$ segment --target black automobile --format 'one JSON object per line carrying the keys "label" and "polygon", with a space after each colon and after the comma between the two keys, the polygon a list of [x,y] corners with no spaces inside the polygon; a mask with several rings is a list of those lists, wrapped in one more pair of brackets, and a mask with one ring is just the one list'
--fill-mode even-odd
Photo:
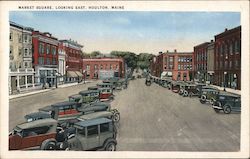
{"label": "black automobile", "polygon": [[240,95],[224,92],[221,93],[217,95],[215,100],[212,106],[216,113],[217,112],[218,113],[221,109],[226,114],[230,114],[232,111],[239,112],[241,111],[241,97]]}

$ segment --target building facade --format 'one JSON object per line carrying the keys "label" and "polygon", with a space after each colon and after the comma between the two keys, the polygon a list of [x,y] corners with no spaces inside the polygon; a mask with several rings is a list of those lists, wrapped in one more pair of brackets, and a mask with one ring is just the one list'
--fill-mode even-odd
{"label": "building facade", "polygon": [[151,71],[150,71],[153,76],[162,77],[160,78],[166,77],[170,77],[174,80],[189,81],[193,79],[193,71],[192,73],[193,67],[193,53],[191,52],[177,52],[177,50],[173,51],[175,52],[170,52],[168,51],[164,53],[160,53],[159,55],[155,57],[151,63]]}
{"label": "building facade", "polygon": [[32,36],[33,36],[32,40],[33,44],[33,67],[35,68],[36,76],[36,82],[44,86],[46,86],[45,85],[50,87],[55,86],[57,86],[58,65],[58,48],[59,42],[57,38],[53,37],[50,33],[46,32],[43,33],[38,31],[33,31]]}
{"label": "building facade", "polygon": [[225,31],[217,35],[215,35],[215,84],[220,86],[237,89],[241,89],[241,26],[236,27],[230,30],[226,29],[225,30]]}
{"label": "building facade", "polygon": [[213,84],[214,82],[214,63],[215,59],[214,58],[215,51],[214,46],[215,45],[213,40],[212,39],[209,45],[208,43],[207,50],[207,82],[208,80],[210,84]]}
{"label": "building facade", "polygon": [[63,43],[61,42],[60,41],[58,48],[58,75],[59,73],[58,77],[59,75],[58,79],[60,84],[63,84],[65,82],[66,72],[66,68],[65,53],[66,55],[65,47],[63,47]]}
{"label": "building facade", "polygon": [[76,82],[76,81],[80,82],[83,78],[82,64],[81,53],[83,47],[84,46],[77,43],[77,42],[70,39],[71,40],[60,40],[60,41],[62,44],[62,48],[65,52],[65,59],[66,61],[65,65],[66,71],[66,82]]}
{"label": "building facade", "polygon": [[82,64],[83,62],[82,68],[86,79],[102,79],[106,77],[118,77],[123,78],[125,75],[125,67],[123,58],[112,58],[102,57],[100,58],[92,58],[82,59]]}
{"label": "building facade", "polygon": [[25,27],[21,25],[17,24],[13,22],[10,22],[10,35],[9,39],[10,43],[9,54],[9,94],[13,94],[32,89],[35,87],[34,82],[34,70],[32,67],[32,28]]}
{"label": "building facade", "polygon": [[207,48],[209,44],[209,42],[205,42],[205,43],[200,44],[194,47],[194,70],[195,78],[197,81],[205,83],[208,79],[207,68],[208,63],[207,62],[208,57],[207,54]]}

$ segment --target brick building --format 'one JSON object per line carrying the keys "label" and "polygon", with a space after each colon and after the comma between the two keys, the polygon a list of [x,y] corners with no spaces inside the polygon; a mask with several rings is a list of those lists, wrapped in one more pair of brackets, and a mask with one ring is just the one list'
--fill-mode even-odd
{"label": "brick building", "polygon": [[53,37],[50,33],[46,32],[43,33],[38,31],[33,31],[32,35],[33,49],[33,67],[35,67],[36,75],[36,82],[42,84],[42,85],[47,84],[50,86],[53,86],[57,84],[57,79],[56,79],[58,71],[58,46],[59,42],[57,38]]}
{"label": "brick building", "polygon": [[82,52],[81,50],[83,47],[84,46],[77,43],[77,42],[70,39],[71,40],[60,40],[60,41],[62,44],[62,50],[66,51],[65,52],[66,68],[66,80],[69,82],[81,81],[83,77],[81,53]]}
{"label": "brick building", "polygon": [[209,42],[205,42],[196,46],[194,46],[194,71],[195,79],[196,79],[200,82],[206,82],[208,78],[207,69],[208,64],[207,61],[208,56],[207,53],[207,48],[209,44]]}
{"label": "brick building", "polygon": [[241,89],[241,26],[236,27],[230,30],[226,29],[225,30],[225,31],[215,36],[215,84],[226,87],[231,88]]}
{"label": "brick building", "polygon": [[82,64],[83,62],[82,68],[86,79],[102,79],[106,77],[119,77],[123,78],[125,75],[125,66],[123,58],[113,58],[105,57],[102,57],[98,58],[90,58],[82,59]]}
{"label": "brick building", "polygon": [[214,46],[215,44],[213,40],[212,39],[209,45],[208,43],[207,50],[207,82],[208,80],[210,84],[213,84],[214,82],[214,60],[215,62],[214,56],[215,52],[214,54]]}
{"label": "brick building", "polygon": [[161,77],[172,77],[173,80],[180,80],[189,81],[193,79],[193,71],[192,73],[193,65],[193,53],[191,52],[177,52],[177,50],[173,51],[175,52],[170,52],[168,51],[164,53],[160,53],[159,55],[155,57],[151,63],[151,75],[163,78]]}

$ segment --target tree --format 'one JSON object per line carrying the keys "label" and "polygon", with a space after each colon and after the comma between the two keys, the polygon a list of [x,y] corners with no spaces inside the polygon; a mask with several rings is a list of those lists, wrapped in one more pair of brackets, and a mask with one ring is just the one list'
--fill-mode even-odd
{"label": "tree", "polygon": [[101,53],[100,51],[94,51],[90,53],[91,58],[92,57],[96,57],[102,54]]}

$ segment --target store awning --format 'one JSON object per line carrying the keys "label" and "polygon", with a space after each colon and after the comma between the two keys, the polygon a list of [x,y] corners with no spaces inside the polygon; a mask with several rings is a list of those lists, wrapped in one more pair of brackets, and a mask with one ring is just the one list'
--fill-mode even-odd
{"label": "store awning", "polygon": [[80,71],[75,71],[76,74],[80,77],[84,76],[83,75]]}
{"label": "store awning", "polygon": [[79,76],[74,72],[76,71],[67,71],[67,77],[73,77],[74,78]]}

